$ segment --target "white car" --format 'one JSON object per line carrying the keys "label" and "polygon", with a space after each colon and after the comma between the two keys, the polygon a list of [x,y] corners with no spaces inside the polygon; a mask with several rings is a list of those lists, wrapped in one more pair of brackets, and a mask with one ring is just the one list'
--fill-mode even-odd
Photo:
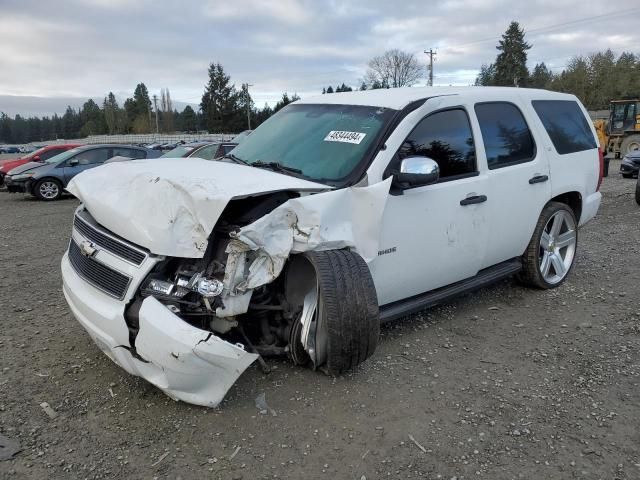
{"label": "white car", "polygon": [[142,376],[176,400],[215,407],[246,367],[265,356],[286,355],[293,361],[337,375],[368,359],[376,349],[380,323],[429,307],[455,295],[514,274],[526,285],[545,289],[559,286],[567,277],[576,256],[578,229],[595,216],[601,201],[602,160],[594,130],[582,105],[573,95],[518,88],[454,87],[389,89],[324,95],[297,101],[270,118],[221,161],[160,159],[114,163],[79,174],[67,188],[83,202],[76,212],[70,246],[62,261],[64,292],[72,312],[106,354],[131,374]]}

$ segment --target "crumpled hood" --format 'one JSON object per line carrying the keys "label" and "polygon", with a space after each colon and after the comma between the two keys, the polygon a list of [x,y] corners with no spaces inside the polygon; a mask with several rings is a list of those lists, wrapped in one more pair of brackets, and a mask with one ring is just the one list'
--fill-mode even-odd
{"label": "crumpled hood", "polygon": [[12,175],[19,174],[32,170],[39,167],[44,167],[42,166],[48,165],[40,162],[29,162],[14,168],[9,171],[8,173]]}
{"label": "crumpled hood", "polygon": [[67,190],[81,200],[86,208],[98,223],[126,239],[148,249],[154,254],[190,258],[202,258],[205,252],[209,235],[227,204],[232,198],[284,190],[307,191],[329,190],[328,186],[258,168],[218,161],[208,161],[195,158],[138,160],[108,164],[82,172],[70,181]]}

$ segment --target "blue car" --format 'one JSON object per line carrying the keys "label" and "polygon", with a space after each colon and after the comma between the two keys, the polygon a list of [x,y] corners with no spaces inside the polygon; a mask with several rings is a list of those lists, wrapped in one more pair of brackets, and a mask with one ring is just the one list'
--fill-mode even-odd
{"label": "blue car", "polygon": [[40,162],[32,162],[19,166],[8,172],[5,178],[5,183],[9,192],[28,192],[40,200],[50,201],[59,199],[68,183],[74,176],[85,170],[100,166],[113,157],[126,157],[132,159],[158,158],[161,152],[131,145],[110,144],[85,146],[72,149],[51,158],[44,163]]}

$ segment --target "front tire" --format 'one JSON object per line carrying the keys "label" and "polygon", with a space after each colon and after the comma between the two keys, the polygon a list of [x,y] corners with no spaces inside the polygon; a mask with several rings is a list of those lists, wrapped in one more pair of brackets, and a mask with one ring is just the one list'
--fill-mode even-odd
{"label": "front tire", "polygon": [[363,362],[373,354],[377,345],[380,327],[377,297],[375,287],[368,266],[359,254],[348,250],[308,251],[294,260],[295,264],[291,272],[296,271],[291,277],[290,288],[300,291],[317,291],[314,318],[318,332],[313,341],[316,346],[312,355],[317,355],[321,350],[326,361],[320,363],[317,358],[313,363],[317,367],[324,365],[329,375],[337,376]]}
{"label": "front tire", "polygon": [[640,205],[640,175],[636,184],[635,195],[635,199],[637,204]]}
{"label": "front tire", "polygon": [[57,200],[61,197],[62,193],[62,184],[58,180],[52,179],[44,179],[37,182],[33,189],[34,195],[39,199],[45,201],[52,201]]}
{"label": "front tire", "polygon": [[544,289],[556,288],[565,281],[574,263],[578,237],[576,217],[572,209],[564,203],[556,202],[550,202],[545,207],[540,216],[529,244],[522,258],[523,269],[519,275],[519,279],[528,286]]}

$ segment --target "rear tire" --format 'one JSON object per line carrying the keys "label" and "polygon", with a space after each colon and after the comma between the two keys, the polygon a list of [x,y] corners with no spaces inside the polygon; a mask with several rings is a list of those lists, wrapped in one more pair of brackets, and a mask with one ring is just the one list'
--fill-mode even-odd
{"label": "rear tire", "polygon": [[640,135],[629,135],[621,141],[621,146],[620,150],[621,154],[621,157],[627,154],[640,149]]}
{"label": "rear tire", "polygon": [[318,324],[326,326],[327,337],[326,344],[326,369],[330,375],[336,376],[363,362],[373,354],[377,345],[380,328],[378,305],[375,287],[367,264],[357,253],[346,250],[310,251],[301,255],[311,264],[315,272],[318,291],[317,315],[319,315]]}
{"label": "rear tire", "polygon": [[568,205],[558,202],[549,202],[542,211],[529,244],[522,258],[523,268],[517,278],[527,286],[543,289],[556,288],[565,281],[574,263],[578,241],[577,222],[574,212]]}
{"label": "rear tire", "polygon": [[52,179],[42,179],[36,183],[32,190],[34,195],[39,199],[45,201],[51,201],[58,200],[62,195],[62,184],[58,180]]}

